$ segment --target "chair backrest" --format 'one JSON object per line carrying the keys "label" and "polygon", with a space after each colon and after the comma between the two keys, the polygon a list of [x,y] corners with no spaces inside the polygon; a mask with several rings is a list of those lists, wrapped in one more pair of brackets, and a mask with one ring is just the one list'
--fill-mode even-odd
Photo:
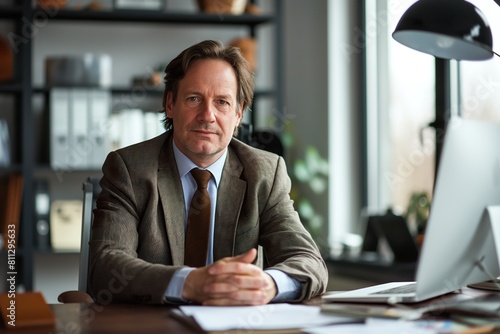
{"label": "chair backrest", "polygon": [[82,222],[81,245],[79,269],[78,291],[88,292],[88,278],[89,256],[89,243],[91,235],[92,221],[92,215],[94,191],[94,187],[92,182],[90,178],[83,183],[83,199]]}

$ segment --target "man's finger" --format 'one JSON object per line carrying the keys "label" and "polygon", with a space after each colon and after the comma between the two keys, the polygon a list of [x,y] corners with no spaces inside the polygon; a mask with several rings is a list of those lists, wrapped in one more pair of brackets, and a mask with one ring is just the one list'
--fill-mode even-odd
{"label": "man's finger", "polygon": [[209,283],[204,285],[204,292],[207,293],[225,292],[230,292],[243,289],[248,290],[254,290],[270,288],[270,284],[268,280],[266,280],[264,276],[234,275],[214,275],[216,279]]}
{"label": "man's finger", "polygon": [[252,263],[255,259],[257,255],[257,250],[254,248],[253,248],[248,251],[240,255],[226,259],[228,263],[229,262],[235,262]]}
{"label": "man's finger", "polygon": [[[243,254],[233,257],[225,258],[216,262],[208,268],[209,274],[232,273],[238,273],[255,274],[255,270],[247,265],[251,264],[254,261],[257,254],[256,249],[251,249]],[[226,268],[225,267],[230,264],[232,265]]]}
{"label": "man's finger", "polygon": [[266,296],[264,292],[255,290],[249,290],[243,291],[234,292],[230,294],[226,297],[220,298],[210,298],[204,301],[203,305],[221,306],[228,305],[262,305],[267,303]]}

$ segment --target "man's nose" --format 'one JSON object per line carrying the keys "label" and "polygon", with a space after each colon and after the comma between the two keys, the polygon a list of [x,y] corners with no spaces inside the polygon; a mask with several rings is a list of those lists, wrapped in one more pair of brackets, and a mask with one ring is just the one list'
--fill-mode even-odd
{"label": "man's nose", "polygon": [[211,122],[215,121],[215,107],[211,101],[205,101],[201,106],[200,111],[198,115],[199,120],[201,120],[207,122]]}

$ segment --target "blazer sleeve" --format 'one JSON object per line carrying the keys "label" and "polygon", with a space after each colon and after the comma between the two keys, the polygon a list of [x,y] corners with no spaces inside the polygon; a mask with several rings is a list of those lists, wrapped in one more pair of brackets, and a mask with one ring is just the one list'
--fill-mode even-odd
{"label": "blazer sleeve", "polygon": [[260,230],[259,243],[263,246],[266,269],[278,269],[300,281],[302,285],[300,300],[308,299],[321,294],[326,290],[328,279],[328,273],[326,265],[317,246],[307,230],[303,226],[290,198],[291,182],[287,172],[284,160],[280,156],[277,163],[273,182],[263,209],[260,215]]}
{"label": "blazer sleeve", "polygon": [[[148,171],[137,171],[126,164],[120,153],[111,152],[103,165],[103,176],[100,182],[102,190],[97,201],[97,207],[94,211],[94,217],[90,247],[89,285],[91,293],[98,302],[104,305],[113,302],[135,302],[157,304],[163,302],[163,297],[172,276],[179,267],[168,265],[168,242],[164,241],[155,244],[155,240],[166,240],[158,221],[164,222],[155,215],[158,210],[149,208],[158,206],[156,183],[153,177],[148,175]],[[147,250],[143,252],[145,256],[137,254],[144,248],[145,241],[140,238],[149,239],[150,248],[154,247],[159,252],[149,252],[153,254],[165,254],[162,258],[157,255],[149,255]],[[144,237],[139,235],[139,230],[146,230],[153,234]],[[138,176],[142,172],[143,176]]]}

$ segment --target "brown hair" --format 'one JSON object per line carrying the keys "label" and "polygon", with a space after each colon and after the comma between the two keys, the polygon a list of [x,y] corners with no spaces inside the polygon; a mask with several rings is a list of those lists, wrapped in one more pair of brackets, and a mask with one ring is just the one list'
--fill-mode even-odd
{"label": "brown hair", "polygon": [[164,79],[165,87],[162,104],[164,116],[163,122],[164,126],[167,130],[173,129],[172,119],[166,116],[166,99],[169,92],[172,93],[174,103],[176,102],[179,81],[183,79],[191,64],[194,60],[203,59],[216,59],[225,61],[231,65],[235,72],[238,84],[237,93],[237,104],[243,103],[242,113],[244,113],[251,104],[253,99],[254,89],[254,74],[248,62],[241,54],[239,49],[235,47],[224,47],[220,41],[209,40],[205,40],[188,48],[183,51],[166,66]]}

